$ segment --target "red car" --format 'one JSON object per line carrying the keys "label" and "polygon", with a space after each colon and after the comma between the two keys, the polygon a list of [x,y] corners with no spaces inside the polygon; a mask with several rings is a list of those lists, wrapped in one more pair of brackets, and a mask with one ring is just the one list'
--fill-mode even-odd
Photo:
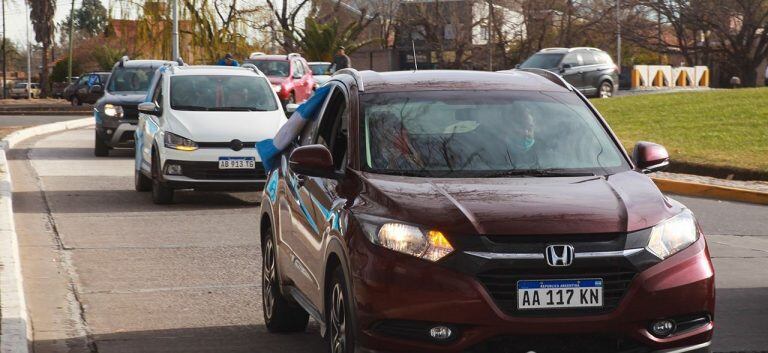
{"label": "red car", "polygon": [[329,352],[516,352],[654,352],[659,353],[708,352],[714,328],[715,278],[707,244],[690,209],[663,194],[646,174],[669,164],[668,152],[660,145],[639,141],[631,158],[598,112],[580,92],[557,75],[543,70],[515,70],[503,73],[444,71],[361,73],[350,69],[337,72],[326,85],[333,87],[319,115],[305,127],[295,146],[285,152],[268,178],[261,205],[262,290],[265,325],[272,332],[304,331],[310,315],[319,323]]}
{"label": "red car", "polygon": [[306,61],[301,55],[296,53],[285,55],[266,55],[258,53],[253,55],[244,62],[253,64],[263,73],[268,77],[273,88],[284,106],[293,103],[301,103],[310,97],[316,87],[316,83],[313,77],[312,72]]}

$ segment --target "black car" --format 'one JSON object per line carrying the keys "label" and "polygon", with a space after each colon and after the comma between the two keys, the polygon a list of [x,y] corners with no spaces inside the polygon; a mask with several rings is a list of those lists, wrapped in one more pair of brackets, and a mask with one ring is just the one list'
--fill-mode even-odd
{"label": "black car", "polygon": [[115,64],[104,89],[104,95],[94,104],[94,115],[96,124],[94,154],[98,156],[108,156],[110,149],[117,147],[133,148],[134,134],[138,120],[138,104],[145,100],[148,88],[157,69],[165,65],[176,65],[176,62],[161,60],[131,60],[127,57],[123,57],[120,61]]}
{"label": "black car", "polygon": [[78,106],[84,103],[93,104],[104,95],[104,84],[108,81],[110,74],[109,72],[93,72],[81,75],[77,80],[66,87],[62,94],[63,98],[70,101],[73,105]]}
{"label": "black car", "polygon": [[560,75],[569,83],[587,96],[607,98],[612,96],[618,87],[619,79],[619,70],[608,53],[596,48],[579,47],[575,48],[546,48],[541,50],[522,63],[518,68],[527,69],[535,68],[549,70]]}

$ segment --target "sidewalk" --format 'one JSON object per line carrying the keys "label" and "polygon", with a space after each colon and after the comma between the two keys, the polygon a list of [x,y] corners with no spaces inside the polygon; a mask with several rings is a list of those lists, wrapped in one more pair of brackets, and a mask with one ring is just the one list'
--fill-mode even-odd
{"label": "sidewalk", "polygon": [[651,177],[655,177],[677,181],[694,183],[726,187],[748,190],[757,192],[768,193],[768,181],[751,181],[731,180],[695,175],[674,173],[660,172],[650,174]]}

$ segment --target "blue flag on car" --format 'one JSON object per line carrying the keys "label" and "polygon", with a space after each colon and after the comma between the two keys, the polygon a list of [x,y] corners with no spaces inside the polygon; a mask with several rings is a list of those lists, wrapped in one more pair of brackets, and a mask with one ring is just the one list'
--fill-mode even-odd
{"label": "blue flag on car", "polygon": [[294,141],[303,129],[307,122],[315,119],[323,102],[331,89],[330,86],[324,86],[317,89],[313,95],[308,100],[301,104],[277,133],[274,138],[260,141],[255,145],[264,167],[267,172],[271,171],[275,167],[276,159],[282,152],[286,148]]}

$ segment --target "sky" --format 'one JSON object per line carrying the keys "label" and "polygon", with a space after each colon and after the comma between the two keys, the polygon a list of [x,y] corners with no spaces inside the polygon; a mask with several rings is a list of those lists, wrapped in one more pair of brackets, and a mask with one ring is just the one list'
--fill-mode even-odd
{"label": "sky", "polygon": [[[26,0],[4,0],[6,7],[6,12],[5,16],[6,22],[6,36],[11,40],[23,46],[26,41],[27,9],[26,4]],[[54,21],[58,23],[62,21],[67,17],[71,10],[72,0],[55,0],[56,4],[56,12]],[[30,25],[29,32],[30,42],[34,42],[34,32]],[[103,4],[108,10],[111,0],[101,0]],[[75,9],[79,8],[82,0],[75,0]],[[55,38],[59,38],[58,31]]]}

